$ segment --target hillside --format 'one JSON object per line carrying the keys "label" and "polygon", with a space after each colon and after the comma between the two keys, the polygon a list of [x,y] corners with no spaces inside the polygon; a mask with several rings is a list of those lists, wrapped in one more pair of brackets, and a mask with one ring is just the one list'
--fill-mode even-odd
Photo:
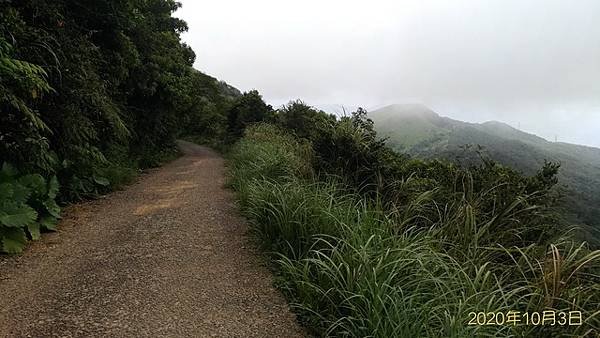
{"label": "hillside", "polygon": [[600,155],[600,149],[584,146],[558,142],[551,142],[532,134],[524,132],[502,122],[492,121],[481,123],[469,123],[441,116],[425,106],[413,104],[396,104],[369,113],[379,134],[387,139],[388,144],[395,149],[421,158],[444,158],[465,163],[472,163],[478,160],[477,145],[482,147],[481,151],[483,155],[527,174],[532,174],[548,160],[562,164],[559,177],[569,221],[586,224],[585,237],[591,239],[590,232],[597,232],[600,227]]}

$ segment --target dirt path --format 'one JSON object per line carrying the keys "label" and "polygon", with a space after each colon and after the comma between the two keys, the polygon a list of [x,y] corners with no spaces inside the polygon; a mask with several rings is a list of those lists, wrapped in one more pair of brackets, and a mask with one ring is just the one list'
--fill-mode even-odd
{"label": "dirt path", "polygon": [[237,214],[231,193],[223,188],[224,180],[223,160],[210,150],[187,142],[180,142],[185,156],[144,176],[126,190],[111,194],[108,198],[73,206],[67,209],[58,233],[45,235],[41,241],[32,244],[24,255],[16,257],[0,256],[0,337],[86,337],[99,336],[122,337],[160,336],[169,337],[297,337],[303,334],[283,298],[272,286],[272,277],[248,242],[245,223]]}

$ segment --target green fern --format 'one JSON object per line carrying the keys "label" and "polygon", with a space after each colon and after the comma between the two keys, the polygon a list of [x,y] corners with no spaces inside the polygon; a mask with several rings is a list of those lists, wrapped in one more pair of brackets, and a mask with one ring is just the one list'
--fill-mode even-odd
{"label": "green fern", "polygon": [[[35,99],[45,93],[52,92],[53,90],[48,83],[47,78],[48,75],[42,67],[31,63],[15,59],[11,55],[13,48],[8,42],[0,37],[0,78],[13,81],[19,84],[19,87],[24,88],[29,92],[32,99]],[[3,98],[11,106],[18,112],[22,113],[36,129],[40,131],[51,132],[46,124],[35,111],[31,109],[21,97],[7,90]]]}

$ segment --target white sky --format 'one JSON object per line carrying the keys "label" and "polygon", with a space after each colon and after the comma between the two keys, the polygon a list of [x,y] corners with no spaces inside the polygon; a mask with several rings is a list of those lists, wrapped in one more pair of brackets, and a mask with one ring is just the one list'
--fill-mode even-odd
{"label": "white sky", "polygon": [[183,8],[175,14],[188,22],[189,32],[182,37],[197,53],[196,68],[225,81],[242,90],[258,89],[267,101],[275,106],[299,98],[313,105],[340,105],[373,108],[393,103],[422,102],[442,115],[473,122],[500,120],[550,139],[557,135],[560,141],[600,146],[600,0],[373,0],[369,1],[305,0],[301,1],[269,0],[244,1],[240,0],[203,1],[183,0]]}

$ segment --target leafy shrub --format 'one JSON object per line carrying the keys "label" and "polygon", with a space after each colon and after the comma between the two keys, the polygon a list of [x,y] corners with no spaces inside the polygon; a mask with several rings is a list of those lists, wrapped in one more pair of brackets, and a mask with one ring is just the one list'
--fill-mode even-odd
{"label": "leafy shrub", "polygon": [[58,179],[54,176],[49,180],[45,180],[40,174],[20,175],[10,164],[4,163],[0,172],[0,238],[2,242],[2,251],[9,253],[17,253],[21,252],[29,239],[35,240],[39,239],[41,230],[54,230],[60,214],[60,209],[55,200],[59,190]]}

